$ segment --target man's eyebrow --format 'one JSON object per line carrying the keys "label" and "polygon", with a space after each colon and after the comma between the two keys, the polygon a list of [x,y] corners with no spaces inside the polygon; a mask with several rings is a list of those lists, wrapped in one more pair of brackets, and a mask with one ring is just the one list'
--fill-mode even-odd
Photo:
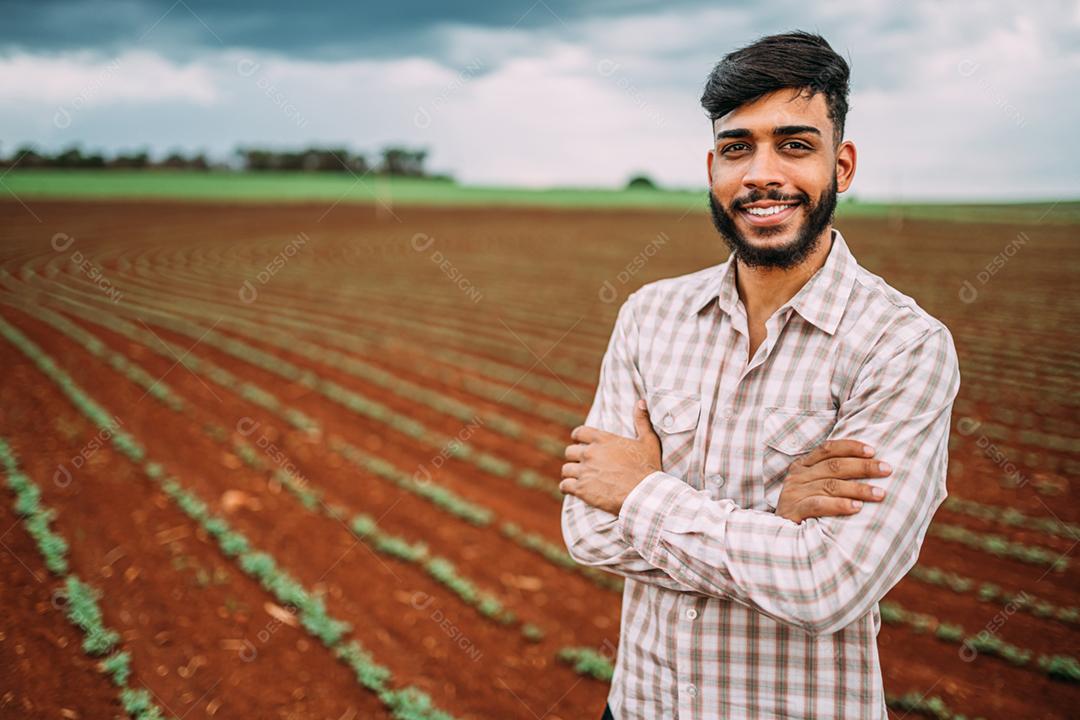
{"label": "man's eyebrow", "polygon": [[[804,125],[787,125],[774,127],[771,133],[775,136],[782,136],[802,134],[807,133],[821,136],[820,130],[814,126]],[[734,128],[717,133],[716,140],[731,138],[743,138],[750,137],[752,134],[750,130],[746,128]]]}

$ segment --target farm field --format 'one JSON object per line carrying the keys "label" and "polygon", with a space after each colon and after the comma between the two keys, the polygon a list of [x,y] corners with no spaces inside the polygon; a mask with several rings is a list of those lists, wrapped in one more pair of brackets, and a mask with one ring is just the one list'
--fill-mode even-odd
{"label": "farm field", "polygon": [[[619,632],[619,579],[573,564],[560,539],[558,479],[569,431],[586,417],[612,324],[622,299],[642,284],[721,262],[727,252],[704,213],[675,208],[446,207],[299,201],[61,199],[30,195],[0,201],[0,517],[4,611],[0,616],[0,717],[367,718],[600,718]],[[892,717],[1068,718],[1080,703],[1080,504],[1073,486],[1080,467],[1080,301],[1075,293],[1080,229],[1049,207],[984,223],[891,215],[842,217],[837,223],[857,258],[950,326],[960,356],[962,381],[953,416],[948,499],[934,519],[916,567],[882,602],[881,654]]]}
{"label": "farm field", "polygon": [[[699,212],[708,211],[702,191],[681,189],[616,189],[559,187],[547,188],[501,187],[461,184],[445,179],[384,176],[370,173],[262,171],[258,172],[155,170],[23,168],[16,167],[0,172],[0,188],[21,199],[70,198],[176,199],[232,202],[325,201],[329,204],[344,201],[376,203],[385,210],[400,205],[450,206],[501,205],[563,208],[647,208]],[[843,195],[837,211],[839,218],[933,219],[942,221],[1065,224],[1080,223],[1080,201],[1035,201],[1000,203],[916,202],[888,203],[861,200],[851,203],[852,195]]]}

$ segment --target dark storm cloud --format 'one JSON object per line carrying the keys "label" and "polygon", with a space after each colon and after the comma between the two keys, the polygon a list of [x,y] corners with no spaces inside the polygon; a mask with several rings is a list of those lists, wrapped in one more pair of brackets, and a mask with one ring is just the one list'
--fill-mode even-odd
{"label": "dark storm cloud", "polygon": [[297,2],[241,0],[215,3],[200,0],[18,0],[0,3],[0,52],[24,51],[37,53],[90,49],[111,55],[138,44],[175,58],[195,56],[202,50],[240,47],[271,51],[294,57],[318,59],[379,58],[415,55],[438,57],[443,53],[437,28],[450,23],[487,28],[551,29],[568,33],[574,21],[700,5],[714,6],[726,4],[699,0],[677,0],[660,3],[637,0],[517,0],[450,2],[443,0],[394,0],[373,2],[301,3]]}

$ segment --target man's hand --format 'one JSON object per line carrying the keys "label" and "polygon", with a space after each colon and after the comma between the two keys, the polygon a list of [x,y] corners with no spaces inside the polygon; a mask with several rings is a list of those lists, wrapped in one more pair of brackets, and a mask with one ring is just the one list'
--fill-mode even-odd
{"label": "man's hand", "polygon": [[587,426],[577,426],[571,433],[571,438],[577,442],[566,447],[564,455],[569,462],[563,465],[560,489],[563,493],[574,495],[588,504],[616,515],[620,512],[624,500],[643,479],[653,472],[661,469],[662,445],[651,424],[645,401],[640,399],[635,407],[634,422],[637,438],[627,438]]}
{"label": "man's hand", "polygon": [[775,513],[798,524],[811,517],[852,515],[860,511],[863,501],[880,502],[884,497],[884,489],[851,480],[855,478],[868,479],[888,476],[892,470],[888,465],[872,459],[874,449],[854,440],[837,440],[826,442],[789,466]]}

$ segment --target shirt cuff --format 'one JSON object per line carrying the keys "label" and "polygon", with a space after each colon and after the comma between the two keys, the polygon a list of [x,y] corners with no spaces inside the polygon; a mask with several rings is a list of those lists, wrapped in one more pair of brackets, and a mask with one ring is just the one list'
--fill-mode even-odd
{"label": "shirt cuff", "polygon": [[647,559],[658,544],[661,532],[672,511],[679,506],[681,497],[686,493],[692,494],[696,492],[681,479],[660,471],[654,471],[643,479],[629,494],[625,499],[619,513],[619,524],[625,541]]}

